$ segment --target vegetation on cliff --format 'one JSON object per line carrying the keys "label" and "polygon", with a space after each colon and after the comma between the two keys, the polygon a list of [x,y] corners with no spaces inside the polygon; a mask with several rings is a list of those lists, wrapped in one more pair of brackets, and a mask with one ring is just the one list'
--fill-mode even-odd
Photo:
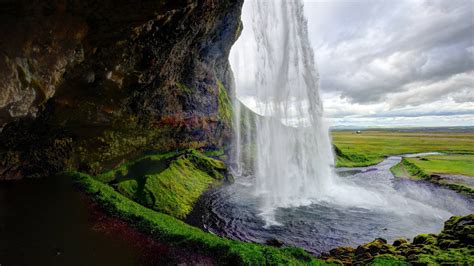
{"label": "vegetation on cliff", "polygon": [[226,89],[220,80],[217,81],[218,91],[218,110],[219,118],[230,126],[231,126],[233,113],[232,106],[232,102],[228,94]]}

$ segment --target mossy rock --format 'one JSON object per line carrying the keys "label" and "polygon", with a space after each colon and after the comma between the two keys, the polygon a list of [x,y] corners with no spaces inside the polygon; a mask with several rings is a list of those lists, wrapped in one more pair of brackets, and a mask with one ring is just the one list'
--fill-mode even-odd
{"label": "mossy rock", "polygon": [[436,235],[432,234],[420,234],[415,237],[413,241],[413,244],[418,244],[431,245],[435,245],[437,244],[437,240]]}
{"label": "mossy rock", "polygon": [[410,265],[408,262],[404,261],[404,258],[400,256],[397,256],[385,254],[386,255],[382,255],[378,256],[372,260],[372,262],[368,265],[375,266],[389,266],[387,265],[394,266],[401,266]]}
{"label": "mossy rock", "polygon": [[122,165],[111,171],[98,175],[98,179],[104,182],[112,184],[115,189],[123,195],[147,207],[173,216],[179,218],[184,218],[192,209],[194,204],[204,191],[208,189],[211,185],[219,185],[224,181],[226,173],[226,165],[221,161],[210,158],[194,150],[186,150],[181,152],[152,155],[146,156],[127,164]]}
{"label": "mossy rock", "polygon": [[411,243],[404,239],[398,239],[394,241],[393,245],[388,245],[384,239],[377,239],[369,243],[358,246],[355,251],[351,248],[338,248],[331,250],[329,254],[324,254],[320,257],[327,262],[341,263],[352,265],[407,265],[407,263],[415,265],[474,265],[474,243],[473,239],[474,213],[466,216],[454,216],[445,222],[444,230],[439,235],[431,234],[423,234],[417,235]]}
{"label": "mossy rock", "polygon": [[404,244],[410,243],[408,242],[409,241],[403,238],[398,238],[400,239],[396,239],[393,243],[392,245],[396,247],[398,247]]}

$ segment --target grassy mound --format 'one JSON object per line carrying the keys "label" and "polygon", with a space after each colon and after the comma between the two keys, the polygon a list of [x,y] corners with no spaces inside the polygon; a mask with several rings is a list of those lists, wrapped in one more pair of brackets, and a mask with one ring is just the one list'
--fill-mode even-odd
{"label": "grassy mound", "polygon": [[232,240],[224,239],[191,226],[173,217],[147,208],[131,200],[118,192],[110,186],[99,181],[88,175],[76,172],[71,174],[74,178],[79,188],[90,196],[94,200],[103,207],[105,211],[130,223],[142,231],[153,236],[161,241],[175,245],[191,249],[197,252],[208,254],[216,258],[220,264],[255,265],[326,265],[324,263],[311,256],[301,249],[289,247],[280,249],[272,247],[251,243],[246,243]]}
{"label": "grassy mound", "polygon": [[211,186],[219,184],[224,180],[225,176],[226,167],[223,162],[207,157],[197,151],[191,150],[186,150],[181,152],[175,152],[157,155],[149,155],[123,165],[115,169],[97,176],[97,179],[103,182],[108,183],[120,193],[125,196],[145,206],[158,211],[163,212],[178,218],[183,218],[191,211],[194,204],[203,192]]}

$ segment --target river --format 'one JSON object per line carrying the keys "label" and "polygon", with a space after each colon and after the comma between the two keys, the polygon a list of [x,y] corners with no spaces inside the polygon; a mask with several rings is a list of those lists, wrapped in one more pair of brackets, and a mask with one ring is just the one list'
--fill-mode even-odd
{"label": "river", "polygon": [[[381,237],[391,241],[401,237],[410,239],[420,233],[437,233],[442,229],[444,221],[452,215],[463,215],[474,212],[474,205],[472,201],[452,191],[427,183],[395,178],[388,169],[401,161],[401,156],[392,156],[375,166],[355,168],[337,168],[338,176],[346,182],[377,192],[386,204],[378,208],[351,205],[350,202],[346,205],[335,204],[329,200],[314,200],[309,204],[297,207],[279,208],[275,213],[275,219],[280,225],[267,227],[259,212],[259,198],[252,186],[255,181],[253,177],[245,177],[237,178],[235,184],[230,185],[211,191],[201,198],[199,206],[194,212],[191,222],[213,233],[233,239],[261,243],[271,239],[278,239],[288,245],[299,246],[314,254],[319,254],[339,246],[356,246]],[[346,198],[356,198],[361,195],[345,195]],[[425,154],[415,154],[410,156],[427,155]]]}

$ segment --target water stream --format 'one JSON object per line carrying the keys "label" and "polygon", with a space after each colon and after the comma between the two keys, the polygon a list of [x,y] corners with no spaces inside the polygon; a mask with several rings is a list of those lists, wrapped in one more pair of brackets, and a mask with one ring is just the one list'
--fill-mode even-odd
{"label": "water stream", "polygon": [[[266,226],[266,222],[260,215],[259,197],[252,191],[256,181],[252,176],[239,178],[236,183],[208,193],[202,200],[201,204],[202,208],[195,211],[204,213],[201,217],[200,225],[211,232],[234,239],[263,243],[270,239],[275,238],[281,240],[286,244],[302,247],[315,254],[327,251],[335,247],[346,245],[354,246],[371,241],[378,237],[392,241],[400,237],[411,238],[422,233],[437,233],[442,229],[444,221],[452,215],[464,215],[474,212],[474,202],[452,191],[424,182],[417,182],[393,177],[389,169],[400,161],[402,157],[392,156],[375,166],[356,168],[342,168],[338,170],[341,179],[345,182],[381,192],[390,196],[386,206],[378,208],[368,207],[359,207],[353,204],[343,204],[323,199],[304,206],[279,208],[275,210],[275,219],[280,225]],[[359,197],[355,193],[346,197]]]}

